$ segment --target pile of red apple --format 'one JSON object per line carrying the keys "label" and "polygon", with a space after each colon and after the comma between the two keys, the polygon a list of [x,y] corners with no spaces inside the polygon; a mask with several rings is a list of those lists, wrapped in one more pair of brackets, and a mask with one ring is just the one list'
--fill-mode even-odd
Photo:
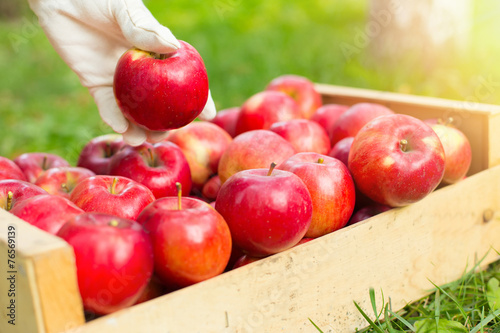
{"label": "pile of red apple", "polygon": [[106,314],[154,297],[210,278],[229,270],[291,248],[392,208],[408,205],[422,199],[441,184],[452,184],[464,178],[471,163],[471,146],[463,133],[450,124],[432,119],[424,121],[394,112],[383,105],[364,103],[352,105],[322,105],[321,97],[307,78],[288,75],[274,79],[264,90],[252,96],[240,106],[220,111],[212,122],[196,121],[171,132],[164,142],[133,147],[124,143],[120,135],[110,134],[94,138],[82,149],[77,166],[71,166],[62,157],[46,153],[25,153],[12,160],[0,156],[0,205],[4,209],[37,227],[64,239],[74,248],[79,286],[85,309],[98,314]]}

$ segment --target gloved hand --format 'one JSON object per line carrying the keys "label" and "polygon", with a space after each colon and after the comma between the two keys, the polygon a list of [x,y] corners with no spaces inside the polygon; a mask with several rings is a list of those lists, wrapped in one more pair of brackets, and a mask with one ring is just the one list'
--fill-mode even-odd
{"label": "gloved hand", "polygon": [[[53,46],[62,58],[79,77],[82,84],[88,88],[96,103],[103,121],[111,127],[115,132],[123,134],[124,141],[132,146],[141,145],[144,141],[157,142],[163,140],[169,132],[147,131],[128,121],[121,112],[116,102],[113,91],[113,78],[117,61],[124,52],[133,46],[156,53],[166,53],[174,51],[180,47],[178,40],[174,37],[170,30],[158,22],[140,0],[29,0],[30,7],[39,18],[39,23]],[[203,120],[209,120],[213,118],[216,112],[214,103],[210,95],[204,109],[199,118]]]}

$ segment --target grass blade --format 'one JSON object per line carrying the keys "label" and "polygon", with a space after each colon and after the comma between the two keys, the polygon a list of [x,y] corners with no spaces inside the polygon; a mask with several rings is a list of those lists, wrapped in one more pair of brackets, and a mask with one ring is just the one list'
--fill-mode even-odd
{"label": "grass blade", "polygon": [[380,333],[384,333],[384,331],[372,321],[360,307],[355,301],[354,304],[358,310],[365,319],[375,331]]}
{"label": "grass blade", "polygon": [[[379,320],[381,313],[377,313],[376,301],[375,296],[375,292],[373,288],[370,288],[369,292],[371,304],[373,309],[373,312],[376,318],[374,320],[380,324],[380,320]],[[382,301],[383,299],[383,292],[382,294]],[[382,309],[384,306],[384,304],[382,304]]]}
{"label": "grass blade", "polygon": [[325,333],[309,318],[308,318],[311,323],[320,333]]}
{"label": "grass blade", "polygon": [[468,317],[462,306],[456,299],[440,287],[438,286],[433,282],[429,280],[438,290],[452,300],[452,302],[456,304],[458,309],[462,315],[464,319],[465,321]]}
{"label": "grass blade", "polygon": [[387,328],[389,332],[390,333],[396,333],[396,332],[391,323],[391,320],[388,309],[389,305],[390,304],[386,304],[386,305],[384,308],[384,321],[386,324]]}
{"label": "grass blade", "polygon": [[439,327],[440,309],[440,293],[439,289],[437,289],[435,295],[435,312],[434,314],[436,323],[436,327]]}
{"label": "grass blade", "polygon": [[413,332],[416,332],[416,330],[414,326],[405,319],[396,313],[391,310],[389,310],[389,313],[404,324],[409,329]]}
{"label": "grass blade", "polygon": [[475,333],[484,328],[487,324],[500,315],[500,309],[499,309],[491,313],[478,323],[470,332],[471,333]]}

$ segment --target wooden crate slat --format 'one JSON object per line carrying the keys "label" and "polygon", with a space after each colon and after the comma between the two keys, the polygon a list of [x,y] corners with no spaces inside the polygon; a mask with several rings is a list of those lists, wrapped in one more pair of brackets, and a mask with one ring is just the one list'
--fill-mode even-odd
{"label": "wooden crate slat", "polygon": [[[2,272],[6,272],[7,256],[8,245],[7,230],[9,225],[15,226],[16,232],[16,305],[16,326],[8,325],[7,320],[2,320],[0,327],[0,332],[45,332],[49,333],[66,331],[71,328],[81,326],[84,322],[82,303],[78,290],[73,250],[67,243],[60,239],[28,224],[0,208],[0,218],[2,226],[0,233],[0,246],[2,266]],[[7,294],[2,291],[6,290],[8,281],[3,276],[0,280],[0,302],[3,314],[5,308],[3,305],[10,301]]]}
{"label": "wooden crate slat", "polygon": [[[439,285],[456,280],[468,268],[472,268],[475,263],[486,254],[482,267],[498,259],[498,254],[489,247],[500,249],[500,222],[499,218],[500,194],[498,187],[490,184],[500,181],[500,167],[496,167],[471,177],[454,186],[440,189],[421,201],[410,206],[393,210],[272,257],[143,304],[91,322],[82,327],[81,333],[118,331],[123,332],[149,332],[159,327],[167,332],[317,332],[307,319],[312,318],[325,332],[350,332],[367,325],[352,303],[357,301],[368,313],[372,313],[368,291],[372,286],[380,297],[382,290],[387,302],[390,296],[394,310],[423,296],[433,287],[430,281]],[[492,221],[483,223],[484,211],[494,212]]]}

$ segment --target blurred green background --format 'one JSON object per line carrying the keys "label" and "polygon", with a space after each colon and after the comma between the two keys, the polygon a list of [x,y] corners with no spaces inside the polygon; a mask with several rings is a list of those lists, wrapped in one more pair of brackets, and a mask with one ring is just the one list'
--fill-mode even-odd
{"label": "blurred green background", "polygon": [[[362,48],[352,58],[345,58],[340,45],[353,45],[354,34],[364,29],[367,21],[367,0],[256,1],[228,0],[203,1],[161,0],[144,0],[147,6],[161,23],[169,27],[177,38],[185,40],[195,46],[203,57],[208,70],[212,93],[218,109],[239,105],[247,98],[259,91],[274,77],[291,73],[305,76],[316,82],[465,100],[476,95],[475,90],[485,80],[490,82],[491,92],[479,102],[500,103],[500,67],[497,60],[500,53],[500,42],[498,38],[500,5],[494,0],[479,0],[474,2],[473,27],[470,48],[445,59],[442,63],[423,69],[410,57],[403,62],[384,64],[371,61],[369,49]],[[80,149],[91,137],[111,132],[101,121],[92,99],[77,77],[56,54],[38,25],[35,17],[23,1],[3,0],[1,7],[0,40],[0,155],[12,158],[24,152],[43,151],[58,154],[75,163]]]}

